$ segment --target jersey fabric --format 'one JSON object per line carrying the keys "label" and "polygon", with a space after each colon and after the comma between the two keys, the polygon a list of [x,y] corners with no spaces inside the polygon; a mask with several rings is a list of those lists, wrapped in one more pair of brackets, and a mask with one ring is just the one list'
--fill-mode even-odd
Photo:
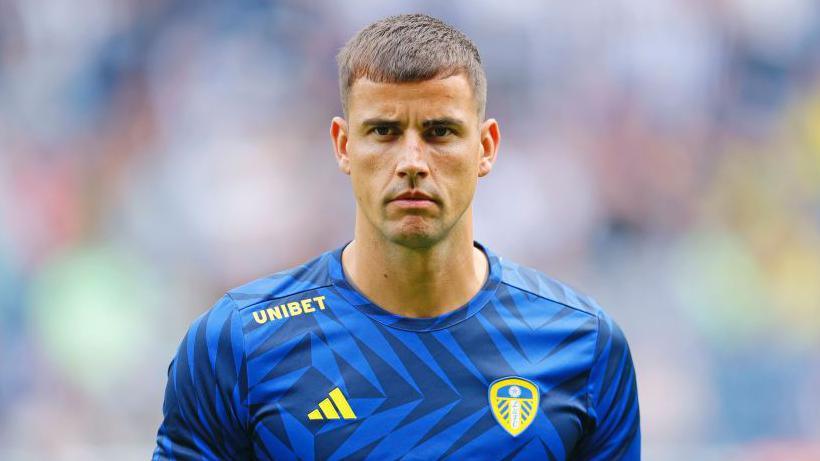
{"label": "jersey fabric", "polygon": [[228,291],[211,309],[194,321],[171,363],[154,460],[312,460],[316,459],[499,460],[640,460],[639,410],[635,374],[629,349],[622,331],[595,302],[538,272],[502,259],[477,242],[489,261],[489,274],[481,289],[466,305],[436,318],[406,318],[389,313],[368,300],[347,281],[341,265],[342,246],[305,264]]}

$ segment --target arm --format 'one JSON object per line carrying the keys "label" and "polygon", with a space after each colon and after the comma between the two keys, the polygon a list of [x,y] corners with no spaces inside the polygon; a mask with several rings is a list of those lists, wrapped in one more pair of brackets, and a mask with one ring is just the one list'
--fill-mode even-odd
{"label": "arm", "polygon": [[591,427],[579,446],[577,459],[584,461],[640,461],[640,419],[635,372],[628,344],[622,331],[609,317],[602,313],[598,317],[599,329],[594,362],[590,374],[589,389],[589,412],[592,419]]}
{"label": "arm", "polygon": [[247,435],[248,408],[247,401],[248,391],[244,340],[241,321],[233,301],[226,295],[208,311],[193,322],[170,365],[163,409],[164,417],[158,432],[157,443],[153,457],[153,461],[174,460],[225,460],[252,459],[250,439]]}

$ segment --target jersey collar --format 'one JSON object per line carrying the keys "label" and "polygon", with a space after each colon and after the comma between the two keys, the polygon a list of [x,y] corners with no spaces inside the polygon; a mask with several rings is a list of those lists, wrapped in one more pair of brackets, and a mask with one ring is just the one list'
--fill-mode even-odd
{"label": "jersey collar", "polygon": [[370,300],[353,287],[348,281],[344,273],[341,262],[342,251],[350,242],[330,252],[328,260],[330,277],[334,285],[345,299],[358,309],[375,320],[387,326],[403,330],[420,331],[432,331],[447,328],[467,319],[480,311],[494,295],[501,279],[501,265],[498,257],[481,243],[474,241],[474,246],[482,251],[488,259],[489,265],[488,275],[481,289],[464,305],[454,310],[440,316],[428,318],[413,318],[400,316],[387,311]]}

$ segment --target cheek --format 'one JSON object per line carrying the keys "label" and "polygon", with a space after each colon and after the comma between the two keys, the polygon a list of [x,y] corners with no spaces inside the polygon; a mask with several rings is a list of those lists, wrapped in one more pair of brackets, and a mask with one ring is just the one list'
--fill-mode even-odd
{"label": "cheek", "polygon": [[355,150],[350,150],[351,154],[350,157],[351,177],[355,190],[361,199],[370,200],[378,198],[381,191],[389,181],[391,171],[391,166],[388,162],[389,158],[384,152],[364,143],[359,143],[354,146]]}
{"label": "cheek", "polygon": [[459,174],[466,175],[477,170],[481,147],[477,140],[470,138],[458,143],[455,143],[451,146],[444,146],[441,150],[442,154],[441,158],[446,164],[448,168],[455,171]]}
{"label": "cheek", "polygon": [[383,164],[388,157],[385,152],[384,146],[378,143],[368,141],[367,139],[357,139],[349,143],[349,149],[352,165],[360,170],[370,173],[384,168]]}
{"label": "cheek", "polygon": [[470,201],[476,185],[477,175],[477,163],[463,157],[442,157],[431,167],[432,173],[438,180],[439,184],[444,188],[452,201],[454,205]]}
{"label": "cheek", "polygon": [[478,174],[478,170],[481,147],[477,138],[470,137],[459,142],[437,146],[436,150],[437,154],[435,160],[439,168],[448,176],[459,182],[465,181],[466,179]]}

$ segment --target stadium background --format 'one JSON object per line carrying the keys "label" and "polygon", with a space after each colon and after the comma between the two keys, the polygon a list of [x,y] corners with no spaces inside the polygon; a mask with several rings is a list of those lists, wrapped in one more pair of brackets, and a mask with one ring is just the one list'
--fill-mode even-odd
{"label": "stadium background", "polygon": [[503,136],[497,168],[480,185],[476,200],[477,238],[505,257],[537,268],[595,296],[622,325],[632,344],[640,389],[645,460],[820,460],[820,34],[820,4],[813,0],[634,0],[557,2],[419,1],[393,5],[378,1],[349,0],[345,2],[0,0],[0,460],[135,460],[149,457],[160,418],[166,367],[188,323],[230,287],[301,262],[351,238],[353,202],[346,177],[336,171],[328,135],[329,118],[339,112],[334,54],[347,38],[370,21],[397,12],[421,11],[436,15],[464,30],[480,46],[489,80],[488,114],[500,120]]}

